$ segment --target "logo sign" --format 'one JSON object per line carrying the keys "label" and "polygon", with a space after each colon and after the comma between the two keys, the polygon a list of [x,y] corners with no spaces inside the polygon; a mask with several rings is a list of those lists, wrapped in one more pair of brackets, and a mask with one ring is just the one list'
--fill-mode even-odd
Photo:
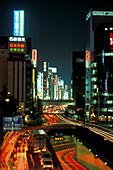
{"label": "logo sign", "polygon": [[85,59],[78,58],[75,60],[80,63],[85,61],[83,60]]}
{"label": "logo sign", "polygon": [[26,42],[26,41],[25,37],[18,37],[12,36],[14,37],[9,37],[9,42]]}
{"label": "logo sign", "polygon": [[4,132],[11,131],[22,131],[22,118],[20,117],[3,117],[3,130]]}
{"label": "logo sign", "polygon": [[14,10],[14,16],[13,16],[14,18],[13,25],[14,23],[13,28],[13,35],[16,36],[24,36],[24,10]]}
{"label": "logo sign", "polygon": [[103,16],[113,16],[113,11],[94,11],[93,10],[92,15]]}

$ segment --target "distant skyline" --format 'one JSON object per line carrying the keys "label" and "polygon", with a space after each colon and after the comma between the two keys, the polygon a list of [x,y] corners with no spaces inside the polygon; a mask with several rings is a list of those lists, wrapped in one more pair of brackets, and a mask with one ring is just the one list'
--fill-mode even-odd
{"label": "distant skyline", "polygon": [[32,1],[28,0],[22,1],[10,1],[6,0],[1,2],[0,5],[0,36],[13,36],[13,9],[21,9],[25,10],[25,15],[26,36],[32,38],[32,48],[36,48],[38,51],[39,59],[44,60],[48,60],[51,66],[58,67],[58,75],[62,77],[67,85],[70,85],[71,81],[72,63],[72,51],[85,51],[85,18],[87,13],[90,8],[97,8],[110,9],[112,6],[112,0],[107,0],[105,3],[101,0],[95,0],[94,2],[89,0],[84,1],[66,0],[42,0]]}

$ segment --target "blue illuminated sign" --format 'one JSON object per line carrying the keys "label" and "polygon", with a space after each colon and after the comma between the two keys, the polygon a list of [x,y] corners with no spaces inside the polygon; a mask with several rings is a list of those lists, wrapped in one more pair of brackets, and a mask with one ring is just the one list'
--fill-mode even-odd
{"label": "blue illuminated sign", "polygon": [[3,117],[3,130],[4,132],[11,131],[22,131],[22,118],[20,117]]}
{"label": "blue illuminated sign", "polygon": [[13,28],[13,36],[24,36],[24,10],[14,10],[14,15]]}

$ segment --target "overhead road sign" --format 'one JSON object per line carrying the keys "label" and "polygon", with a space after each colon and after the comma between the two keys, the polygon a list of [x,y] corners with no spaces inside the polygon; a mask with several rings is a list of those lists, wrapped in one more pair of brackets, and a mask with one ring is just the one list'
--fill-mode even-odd
{"label": "overhead road sign", "polygon": [[22,131],[22,118],[20,117],[3,117],[3,130],[4,132],[11,131]]}

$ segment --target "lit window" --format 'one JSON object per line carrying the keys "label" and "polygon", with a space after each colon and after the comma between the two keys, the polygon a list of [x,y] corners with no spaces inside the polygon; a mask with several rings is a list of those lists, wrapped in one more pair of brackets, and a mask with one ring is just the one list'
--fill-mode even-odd
{"label": "lit window", "polygon": [[109,28],[105,28],[105,31],[109,30],[107,29]]}

